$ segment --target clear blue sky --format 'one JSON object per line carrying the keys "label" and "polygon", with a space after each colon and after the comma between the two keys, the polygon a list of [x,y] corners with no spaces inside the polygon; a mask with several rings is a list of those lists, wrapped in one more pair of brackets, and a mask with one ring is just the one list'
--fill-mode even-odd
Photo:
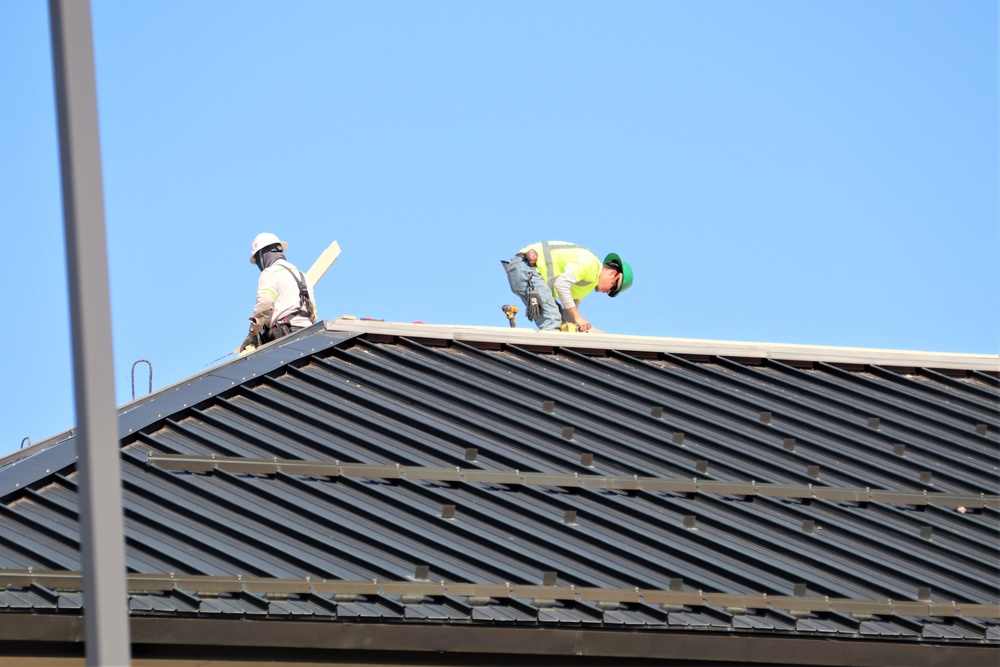
{"label": "clear blue sky", "polygon": [[[615,300],[594,293],[580,308],[597,327],[621,334],[993,354],[1000,352],[1000,225],[998,221],[998,14],[994,0],[720,1],[319,1],[93,0],[93,8],[118,404],[130,400],[132,362],[150,359],[155,390],[192,376],[239,343],[247,330],[258,272],[247,260],[256,233],[270,230],[290,242],[289,259],[305,268],[334,238],[344,253],[316,290],[322,318],[349,314],[409,322],[506,326],[499,306],[512,300],[498,261],[531,242],[557,238],[620,254],[635,267],[635,287]],[[6,281],[0,455],[16,450],[24,437],[36,443],[74,425],[66,273],[47,2],[40,0],[0,0],[0,201]],[[137,369],[137,394],[146,393],[145,366]]]}

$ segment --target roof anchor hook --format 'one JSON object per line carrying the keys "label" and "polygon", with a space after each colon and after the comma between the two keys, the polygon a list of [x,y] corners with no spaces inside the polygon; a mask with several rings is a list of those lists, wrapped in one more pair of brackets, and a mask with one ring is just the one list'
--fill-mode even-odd
{"label": "roof anchor hook", "polygon": [[147,360],[141,359],[134,362],[131,369],[131,378],[132,400],[135,400],[136,396],[135,389],[135,369],[138,364],[143,363],[147,364],[148,368],[148,393],[152,393],[152,364]]}

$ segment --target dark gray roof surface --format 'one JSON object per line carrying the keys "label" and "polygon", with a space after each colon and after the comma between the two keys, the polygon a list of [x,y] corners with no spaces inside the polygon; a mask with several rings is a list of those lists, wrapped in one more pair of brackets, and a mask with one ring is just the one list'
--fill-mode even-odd
{"label": "dark gray roof surface", "polygon": [[[998,561],[1000,386],[996,372],[696,355],[592,345],[582,349],[567,333],[520,344],[420,336],[420,327],[406,327],[404,334],[329,331],[318,327],[126,406],[120,415],[128,568],[159,582],[130,586],[132,615],[329,620],[711,632],[975,645],[1000,643],[1000,565]],[[0,567],[9,578],[0,594],[0,612],[78,611],[81,593],[54,573],[80,571],[73,437],[68,435],[0,463]],[[208,577],[219,590],[179,578]]]}

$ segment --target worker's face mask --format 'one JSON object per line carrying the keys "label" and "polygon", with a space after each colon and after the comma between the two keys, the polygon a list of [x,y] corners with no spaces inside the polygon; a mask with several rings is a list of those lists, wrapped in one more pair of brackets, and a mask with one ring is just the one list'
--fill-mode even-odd
{"label": "worker's face mask", "polygon": [[280,244],[275,244],[259,251],[256,256],[256,263],[260,271],[262,271],[281,259],[285,259],[285,255],[282,251]]}

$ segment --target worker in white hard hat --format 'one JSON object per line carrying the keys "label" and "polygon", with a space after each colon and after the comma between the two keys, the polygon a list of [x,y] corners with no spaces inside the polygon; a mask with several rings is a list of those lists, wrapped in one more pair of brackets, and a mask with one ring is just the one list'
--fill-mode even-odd
{"label": "worker in white hard hat", "polygon": [[315,323],[317,316],[312,286],[307,277],[284,257],[289,245],[271,233],[261,233],[254,238],[251,248],[250,262],[256,265],[260,271],[255,308],[249,319],[251,323],[249,333],[237,351],[242,352],[248,347],[273,341]]}

